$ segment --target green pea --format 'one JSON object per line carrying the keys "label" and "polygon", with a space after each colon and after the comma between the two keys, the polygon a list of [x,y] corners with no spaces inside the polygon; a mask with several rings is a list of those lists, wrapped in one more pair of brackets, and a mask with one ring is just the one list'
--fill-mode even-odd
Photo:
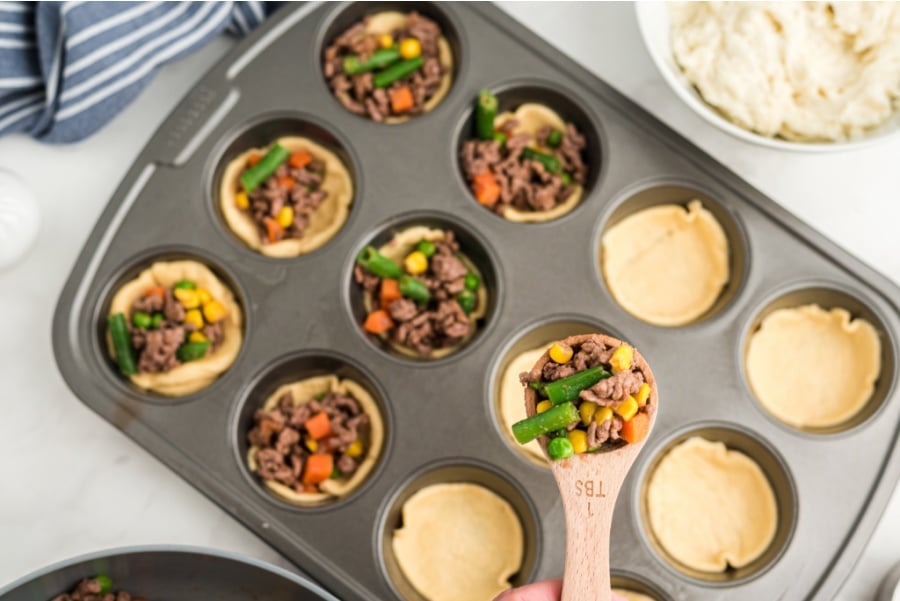
{"label": "green pea", "polygon": [[467,314],[471,313],[474,309],[476,304],[476,297],[470,290],[464,290],[457,295],[456,299],[463,311]]}
{"label": "green pea", "polygon": [[331,479],[337,479],[343,476],[343,473],[336,467],[334,467],[332,472],[330,476]]}
{"label": "green pea", "polygon": [[139,311],[135,311],[132,316],[132,322],[135,327],[140,328],[146,329],[151,327],[152,323],[152,319],[150,315],[144,312]]}
{"label": "green pea", "polygon": [[196,285],[193,281],[189,280],[182,280],[178,282],[172,287],[175,289],[183,289],[192,290],[196,289]]}
{"label": "green pea", "polygon": [[569,185],[572,183],[572,179],[570,174],[564,171],[561,175],[562,180],[565,185]]}
{"label": "green pea", "polygon": [[567,437],[558,437],[550,440],[547,444],[547,452],[551,460],[559,460],[568,458],[574,455],[574,450],[573,446]]}
{"label": "green pea", "polygon": [[493,140],[498,142],[501,147],[505,145],[507,141],[507,137],[504,133],[500,132],[495,132],[493,135]]}
{"label": "green pea", "polygon": [[109,576],[102,574],[95,576],[95,580],[96,580],[100,586],[100,593],[105,595],[112,591],[112,582]]}
{"label": "green pea", "polygon": [[423,253],[427,258],[431,258],[435,254],[436,250],[436,246],[432,241],[426,240],[421,240],[417,246],[417,250]]}
{"label": "green pea", "polygon": [[546,143],[550,146],[554,148],[560,146],[563,138],[563,132],[554,128],[547,136]]}
{"label": "green pea", "polygon": [[470,272],[465,277],[465,288],[468,290],[473,292],[477,290],[480,284],[480,279],[478,275],[474,273]]}
{"label": "green pea", "polygon": [[151,328],[158,329],[162,324],[165,320],[163,313],[155,313],[152,317],[151,324]]}

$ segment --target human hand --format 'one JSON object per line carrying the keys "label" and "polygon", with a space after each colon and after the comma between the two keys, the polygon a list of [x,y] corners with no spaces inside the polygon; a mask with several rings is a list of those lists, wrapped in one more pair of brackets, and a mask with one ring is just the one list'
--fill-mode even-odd
{"label": "human hand", "polygon": [[[546,580],[518,588],[505,591],[495,598],[494,601],[560,601],[562,589],[562,580]],[[628,601],[619,595],[612,593],[612,601]]]}

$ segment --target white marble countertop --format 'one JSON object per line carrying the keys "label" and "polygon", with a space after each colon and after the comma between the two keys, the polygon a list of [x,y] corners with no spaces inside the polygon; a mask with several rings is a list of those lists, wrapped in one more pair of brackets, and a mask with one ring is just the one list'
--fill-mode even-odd
{"label": "white marble countertop", "polygon": [[[288,566],[283,559],[197,491],[80,403],[68,389],[55,368],[50,339],[50,324],[56,300],[75,258],[116,185],[151,134],[187,90],[234,43],[221,38],[197,54],[165,68],[134,104],[90,140],[67,146],[47,146],[19,137],[0,140],[0,167],[20,175],[38,198],[43,218],[38,245],[15,267],[0,274],[0,377],[4,415],[0,429],[0,585],[54,561],[97,549],[136,544],[169,543],[200,545],[241,552]],[[900,139],[860,151],[819,155],[788,154],[739,142],[702,121],[675,97],[654,68],[640,41],[632,6],[604,4],[502,4],[509,12],[653,113],[817,229],[900,284],[900,244],[896,235],[900,216],[900,180],[897,176]],[[900,494],[896,491],[880,526],[838,598],[847,601],[872,599],[879,580],[900,557]]]}

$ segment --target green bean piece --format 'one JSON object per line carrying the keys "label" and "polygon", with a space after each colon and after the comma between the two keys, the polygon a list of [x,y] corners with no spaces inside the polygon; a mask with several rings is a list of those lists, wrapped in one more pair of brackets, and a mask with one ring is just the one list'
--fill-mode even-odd
{"label": "green bean piece", "polygon": [[344,73],[351,76],[386,67],[396,62],[400,59],[400,53],[397,47],[376,50],[366,61],[360,61],[359,56],[355,55],[348,55],[343,59],[342,66]]}
{"label": "green bean piece", "polygon": [[179,360],[183,362],[187,362],[199,359],[204,357],[208,348],[211,343],[208,339],[204,341],[194,342],[188,342],[177,349],[176,355]]}
{"label": "green bean piece", "polygon": [[512,431],[515,438],[520,444],[525,444],[538,437],[566,427],[580,419],[578,411],[573,403],[567,402],[555,406],[542,413],[531,416],[512,425]]}
{"label": "green bean piece", "polygon": [[504,147],[507,141],[507,135],[501,132],[495,132],[493,135],[493,140],[498,142],[501,148]]}
{"label": "green bean piece", "polygon": [[430,259],[436,252],[436,246],[432,241],[428,240],[421,240],[417,246],[417,250],[423,253],[426,257]]}
{"label": "green bean piece", "polygon": [[101,574],[94,577],[100,586],[100,593],[103,595],[109,594],[112,590],[112,582],[109,576]]}
{"label": "green bean piece", "polygon": [[343,476],[343,473],[335,466],[330,476],[330,479],[338,479]]}
{"label": "green bean piece", "polygon": [[357,255],[357,263],[372,274],[382,278],[399,279],[403,274],[403,270],[395,262],[381,254],[377,249],[372,246],[367,246]]}
{"label": "green bean piece", "polygon": [[539,381],[533,381],[528,383],[528,386],[537,391],[541,393],[545,392],[544,391],[544,383]]}
{"label": "green bean piece", "polygon": [[409,275],[403,275],[398,282],[398,288],[402,295],[410,298],[420,304],[427,303],[430,297],[430,293],[426,284],[419,280]]}
{"label": "green bean piece", "polygon": [[547,145],[554,148],[559,147],[562,141],[563,135],[562,131],[554,129],[547,135],[546,141]]}
{"label": "green bean piece", "polygon": [[322,401],[326,395],[326,393],[324,392],[322,392],[315,395],[315,399],[318,401]]}
{"label": "green bean piece", "polygon": [[570,174],[564,171],[561,175],[562,180],[565,185],[569,185],[572,183],[572,179]]}
{"label": "green bean piece", "polygon": [[475,309],[476,303],[476,296],[471,290],[464,290],[457,294],[456,300],[464,312],[468,315]]}
{"label": "green bean piece", "polygon": [[561,162],[557,157],[537,151],[531,148],[527,147],[522,150],[520,157],[523,159],[527,159],[534,160],[543,164],[547,171],[551,173],[560,173],[562,170],[562,166]]}
{"label": "green bean piece", "polygon": [[476,109],[476,133],[479,139],[484,140],[490,140],[494,139],[494,123],[498,110],[498,101],[496,96],[486,89],[482,89],[478,94]]}
{"label": "green bean piece", "polygon": [[382,71],[374,75],[373,79],[374,87],[383,88],[411,74],[423,66],[425,60],[421,55],[417,57],[393,64]]}
{"label": "green bean piece", "polygon": [[109,332],[112,339],[115,359],[121,372],[126,375],[131,375],[137,372],[133,350],[125,316],[124,313],[120,312],[109,316],[108,321]]}
{"label": "green bean piece", "polygon": [[240,177],[241,184],[247,193],[251,192],[275,172],[281,164],[285,162],[290,156],[290,152],[276,142],[263,158],[254,166],[246,170]]}
{"label": "green bean piece", "polygon": [[151,329],[158,329],[162,324],[165,320],[165,317],[163,313],[156,313],[152,316],[151,325]]}
{"label": "green bean piece", "polygon": [[466,289],[473,292],[477,290],[480,284],[480,279],[478,275],[470,271],[465,277],[464,284]]}
{"label": "green bean piece", "polygon": [[555,405],[569,401],[573,401],[578,398],[580,392],[594,385],[602,379],[609,378],[612,374],[606,370],[603,366],[597,366],[574,374],[568,377],[544,384],[544,391],[548,399]]}
{"label": "green bean piece", "polygon": [[185,279],[178,282],[174,284],[173,289],[181,289],[192,290],[196,289],[196,285],[193,281]]}
{"label": "green bean piece", "polygon": [[568,429],[566,428],[562,428],[553,432],[549,435],[551,438],[562,437],[566,437],[568,434]]}
{"label": "green bean piece", "polygon": [[557,461],[568,458],[574,455],[574,447],[568,439],[567,437],[558,437],[550,440],[547,444],[547,452],[551,460]]}
{"label": "green bean piece", "polygon": [[152,317],[148,314],[144,312],[139,311],[135,311],[132,316],[132,323],[135,327],[140,328],[147,329],[151,327],[152,323]]}

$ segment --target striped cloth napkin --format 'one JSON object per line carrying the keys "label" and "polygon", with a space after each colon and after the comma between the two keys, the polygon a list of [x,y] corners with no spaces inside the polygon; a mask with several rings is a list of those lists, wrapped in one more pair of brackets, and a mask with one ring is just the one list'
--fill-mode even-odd
{"label": "striped cloth napkin", "polygon": [[137,96],[161,65],[189,54],[223,31],[244,35],[259,25],[281,3],[268,3],[254,0],[234,2],[97,2],[76,0],[67,2],[0,2],[0,136],[18,131],[48,142],[61,143],[80,140],[98,130]]}

